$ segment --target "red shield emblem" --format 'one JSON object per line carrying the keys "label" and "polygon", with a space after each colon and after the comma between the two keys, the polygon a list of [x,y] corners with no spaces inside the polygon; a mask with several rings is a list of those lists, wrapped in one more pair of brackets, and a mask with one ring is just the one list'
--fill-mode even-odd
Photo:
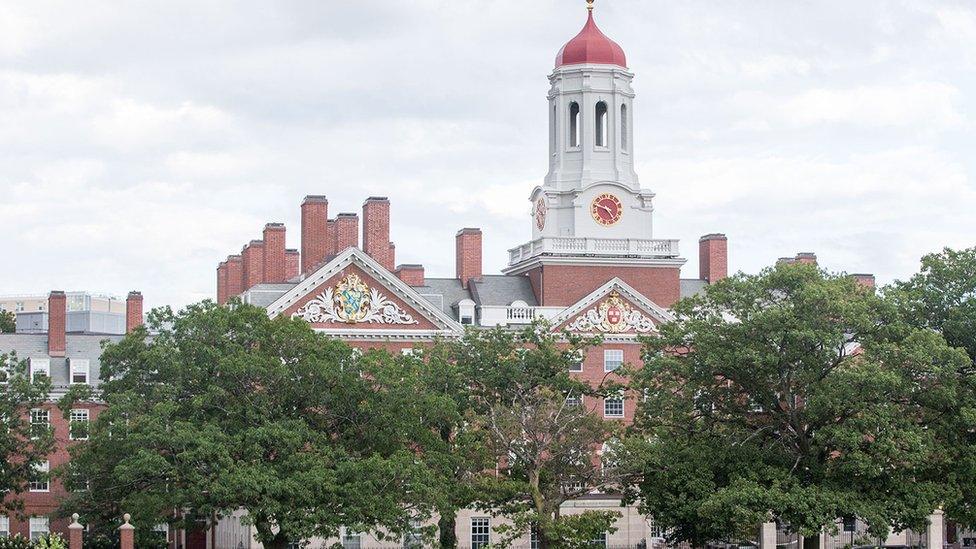
{"label": "red shield emblem", "polygon": [[616,325],[620,323],[622,319],[622,312],[619,306],[612,306],[607,309],[606,315],[607,321],[610,325]]}

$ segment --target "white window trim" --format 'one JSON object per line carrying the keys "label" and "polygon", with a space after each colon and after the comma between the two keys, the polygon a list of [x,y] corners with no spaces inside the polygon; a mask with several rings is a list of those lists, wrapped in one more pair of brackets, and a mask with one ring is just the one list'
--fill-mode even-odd
{"label": "white window trim", "polygon": [[[484,543],[478,542],[480,548],[491,544],[491,517],[471,517],[470,543],[471,548],[475,547],[475,521],[484,521],[487,526],[487,541]],[[479,524],[478,529],[482,528]],[[479,537],[483,534],[477,534]]]}
{"label": "white window trim", "polygon": [[[604,369],[605,373],[613,372],[622,367],[624,361],[623,358],[623,350],[619,349],[604,349]],[[616,367],[610,368],[609,365],[609,359],[611,355],[615,356],[619,355],[620,359]]]}
{"label": "white window trim", "polygon": [[[49,430],[51,426],[51,411],[47,409],[41,408],[32,408],[29,413],[31,430],[33,430],[36,425],[41,425],[40,422],[35,423],[34,418],[35,412],[37,412],[39,416],[42,412],[46,418],[43,424]],[[38,438],[32,434],[31,439],[36,441]]]}
{"label": "white window trim", "polygon": [[[29,485],[29,492],[34,493],[46,493],[50,492],[50,484],[51,480],[49,476],[44,482],[47,488],[43,489],[36,489]],[[35,468],[38,471],[46,474],[50,472],[50,461],[45,461],[36,465]],[[41,481],[37,481],[38,485]],[[29,483],[33,484],[34,482]]]}
{"label": "white window trim", "polygon": [[584,371],[584,364],[586,356],[584,350],[579,350],[577,360],[571,360],[568,370],[570,372],[576,373],[580,373]]}
{"label": "white window trim", "polygon": [[[618,394],[613,396],[608,395],[604,400],[604,417],[609,418],[621,418],[625,417],[625,404],[626,400],[622,394]],[[613,413],[615,414],[608,413],[608,405],[611,401],[615,401],[619,400],[621,405],[620,408],[621,412],[619,414]]]}
{"label": "white window trim", "polygon": [[[72,428],[75,423],[83,422],[87,425],[90,425],[90,409],[71,409],[69,417],[69,440],[88,440],[89,437],[87,429],[85,432],[86,433],[84,437],[75,437],[74,432]],[[76,413],[78,417],[76,418]]]}
{"label": "white window trim", "polygon": [[5,515],[0,515],[0,538],[6,537],[10,537],[10,526],[9,517]]}
{"label": "white window trim", "polygon": [[[87,359],[69,359],[69,380],[71,385],[78,384],[85,385],[90,384],[90,361]],[[86,380],[82,382],[75,382],[75,372],[83,372]]]}
{"label": "white window trim", "polygon": [[38,372],[43,371],[46,376],[50,379],[50,359],[32,358],[29,361],[30,379],[32,383],[35,379],[35,374]]}
{"label": "white window trim", "polygon": [[[35,532],[39,534],[38,537],[49,534],[50,532],[50,522],[48,517],[39,517],[33,516],[29,518],[29,537],[32,541],[37,539],[34,535]],[[35,530],[35,523],[39,526]]]}

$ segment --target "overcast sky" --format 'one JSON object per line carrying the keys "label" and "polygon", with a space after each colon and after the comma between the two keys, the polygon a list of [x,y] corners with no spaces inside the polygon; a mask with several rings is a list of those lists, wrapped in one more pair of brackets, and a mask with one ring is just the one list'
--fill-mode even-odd
{"label": "overcast sky", "polygon": [[[499,272],[507,262],[506,250],[531,238],[528,195],[547,169],[547,79],[558,51],[585,23],[584,0],[386,0],[75,2],[25,0],[0,4],[0,294],[66,289],[122,294],[142,289],[149,305],[183,305],[215,294],[215,265],[275,220],[287,223],[289,247],[299,247],[299,204],[306,194],[327,194],[331,212],[358,211],[367,195],[390,196],[398,263],[424,263],[430,276],[453,276],[453,233],[462,226],[483,227],[486,272]],[[730,238],[731,269],[755,272],[781,256],[813,250],[829,270],[876,273],[883,283],[913,273],[922,254],[948,246],[973,246],[976,226],[976,1],[598,0],[596,15],[601,29],[623,46],[635,77],[635,146],[641,183],[656,193],[656,238],[681,238],[685,277],[697,277],[697,236],[722,231]]]}

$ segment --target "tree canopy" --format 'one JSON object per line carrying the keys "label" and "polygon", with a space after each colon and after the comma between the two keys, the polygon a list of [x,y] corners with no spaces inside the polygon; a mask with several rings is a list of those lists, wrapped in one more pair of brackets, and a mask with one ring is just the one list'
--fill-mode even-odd
{"label": "tree canopy", "polygon": [[892,304],[850,277],[827,274],[810,265],[781,265],[752,276],[740,274],[708,287],[703,295],[679,302],[674,308],[677,320],[662,326],[660,334],[645,341],[644,368],[635,374],[634,388],[645,393],[623,460],[633,477],[630,496],[675,539],[694,543],[737,537],[754,540],[759,524],[775,519],[807,537],[831,526],[838,517],[858,516],[879,536],[894,528],[924,528],[927,516],[949,496],[946,483],[932,475],[952,457],[951,443],[930,428],[942,409],[951,407],[961,388],[957,371],[969,361],[964,354],[948,346],[939,334],[907,325]]}
{"label": "tree canopy", "polygon": [[16,318],[13,312],[4,310],[0,310],[0,333],[16,333]]}
{"label": "tree canopy", "polygon": [[265,547],[280,549],[292,541],[337,536],[343,526],[356,531],[374,531],[379,535],[399,535],[430,515],[439,497],[437,474],[420,459],[424,419],[438,414],[439,399],[410,390],[390,361],[360,354],[345,344],[313,332],[306,323],[285,318],[269,319],[265,310],[237,303],[225,308],[206,301],[175,314],[165,309],[150,314],[151,338],[141,329],[103,351],[101,397],[107,405],[92,426],[89,442],[76,448],[67,476],[82,491],[73,493],[64,510],[80,512],[88,523],[111,526],[123,512],[132,512],[134,525],[181,522],[186,527],[243,509]]}

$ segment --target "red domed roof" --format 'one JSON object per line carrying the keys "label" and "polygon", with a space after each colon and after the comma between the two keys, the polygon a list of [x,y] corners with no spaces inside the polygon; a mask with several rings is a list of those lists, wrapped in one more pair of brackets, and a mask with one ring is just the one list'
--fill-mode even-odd
{"label": "red domed roof", "polygon": [[609,38],[598,28],[590,11],[587,22],[579,34],[571,40],[562,48],[557,56],[555,64],[556,68],[567,65],[584,64],[609,64],[627,68],[626,59],[624,51],[619,45]]}

